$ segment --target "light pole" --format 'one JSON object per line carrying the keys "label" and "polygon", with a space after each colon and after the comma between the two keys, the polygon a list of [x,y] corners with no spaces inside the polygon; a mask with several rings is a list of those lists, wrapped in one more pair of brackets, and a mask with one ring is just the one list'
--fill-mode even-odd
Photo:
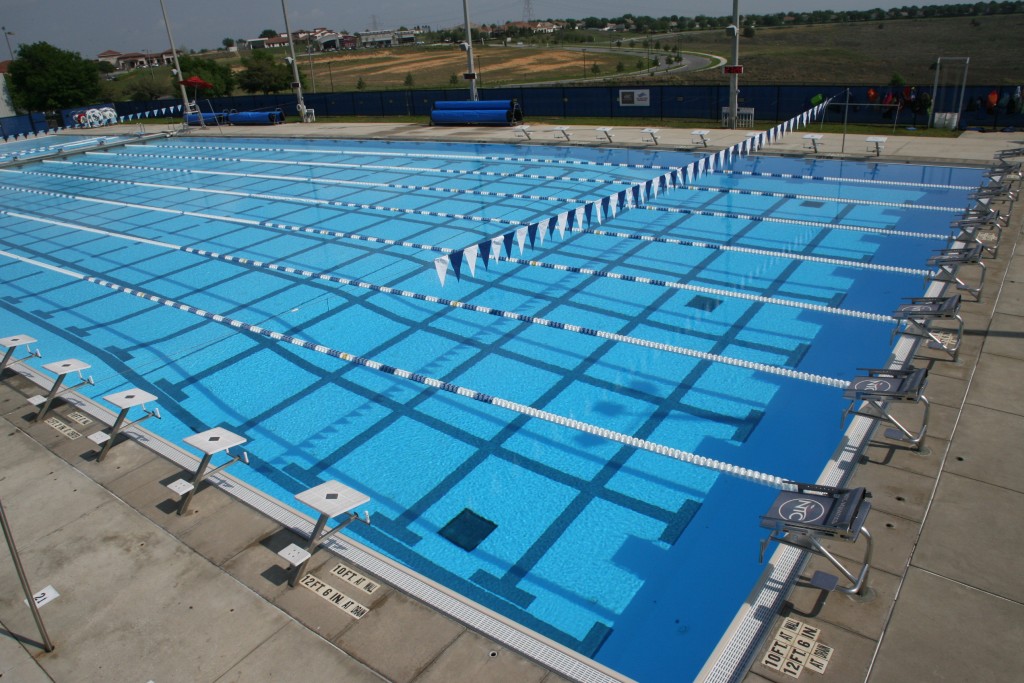
{"label": "light pole", "polygon": [[282,8],[286,31],[288,38],[293,78],[292,86],[296,94],[297,102],[297,111],[301,121],[305,122],[306,116],[306,108],[304,103],[300,78],[296,58],[293,40],[286,9],[285,0],[281,0]]}
{"label": "light pole", "polygon": [[463,0],[464,14],[464,19],[466,35],[465,47],[467,54],[468,71],[465,77],[469,80],[470,88],[470,101],[476,101],[479,99],[476,82],[476,74],[474,70],[474,66],[472,46],[473,42],[468,11],[468,0]]}
{"label": "light pole", "polygon": [[[186,89],[183,83],[183,78],[171,30],[163,0],[160,0],[160,3],[166,30],[171,49],[174,66],[174,72],[178,80],[183,103],[183,107],[184,119],[187,125],[188,119],[188,115],[192,112],[192,108],[188,98]],[[205,124],[200,114],[199,121],[201,126],[205,127]]]}
{"label": "light pole", "polygon": [[4,34],[4,35],[9,52],[11,61],[14,61],[14,56],[10,41],[8,37],[15,34],[7,30],[5,26],[1,26],[0,29]]}
{"label": "light pole", "polygon": [[729,129],[736,129],[738,126],[738,113],[739,45],[740,20],[739,13],[739,0],[733,0],[733,24],[732,28],[734,41],[733,49],[732,62],[733,68],[730,74],[730,94],[729,117]]}
{"label": "light pole", "polygon": [[311,43],[307,37],[307,53],[312,86],[314,95],[316,93],[315,76],[313,68],[312,55],[312,48]]}

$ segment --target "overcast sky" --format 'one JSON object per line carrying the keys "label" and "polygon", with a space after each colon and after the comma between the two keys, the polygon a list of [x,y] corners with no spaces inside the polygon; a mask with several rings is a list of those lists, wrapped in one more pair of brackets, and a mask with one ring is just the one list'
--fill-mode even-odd
{"label": "overcast sky", "polygon": [[[161,51],[169,47],[158,0],[4,0],[0,5],[0,24],[14,35],[7,36],[16,52],[18,44],[43,41],[91,59],[106,49],[122,52]],[[378,0],[374,2],[346,2],[342,0],[286,0],[291,29],[320,27],[355,32],[376,26],[381,29],[425,24],[435,29],[463,24],[463,9],[461,0]],[[280,0],[164,0],[176,46],[198,49],[219,47],[225,37],[240,38],[255,37],[267,27],[284,33],[284,22]],[[707,14],[717,16],[732,14],[732,1],[721,0],[530,0],[534,19],[620,16],[624,13],[655,16]],[[817,0],[742,0],[740,7],[759,13],[816,9],[861,9],[902,6],[893,0],[839,0],[830,3]],[[523,19],[524,0],[469,0],[469,10],[472,23],[498,23]],[[10,58],[5,44],[0,45],[0,59]],[[937,0],[928,0],[919,4],[954,4]]]}

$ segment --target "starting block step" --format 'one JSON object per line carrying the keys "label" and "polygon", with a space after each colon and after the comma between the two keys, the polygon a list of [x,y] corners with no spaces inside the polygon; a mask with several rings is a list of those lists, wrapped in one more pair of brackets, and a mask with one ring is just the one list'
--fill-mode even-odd
{"label": "starting block step", "polygon": [[295,544],[291,544],[278,552],[278,555],[289,562],[290,566],[298,566],[309,559],[311,555],[308,551]]}
{"label": "starting block step", "polygon": [[101,445],[107,442],[110,438],[110,436],[104,432],[100,431],[89,435],[87,438],[91,441],[98,445]]}
{"label": "starting block step", "polygon": [[167,485],[168,489],[180,496],[185,495],[194,489],[194,484],[183,479],[178,479]]}
{"label": "starting block step", "polygon": [[44,396],[40,395],[36,395],[28,398],[27,402],[34,406],[39,406],[43,404],[46,400]]}
{"label": "starting block step", "polygon": [[836,575],[819,570],[815,572],[810,581],[812,586],[828,592],[834,591],[838,585],[839,579]]}

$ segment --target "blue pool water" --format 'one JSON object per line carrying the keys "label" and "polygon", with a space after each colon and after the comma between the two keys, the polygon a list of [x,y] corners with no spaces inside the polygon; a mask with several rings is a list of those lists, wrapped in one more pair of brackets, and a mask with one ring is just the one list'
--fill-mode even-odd
{"label": "blue pool water", "polygon": [[[660,176],[693,158],[669,152],[376,142],[182,138],[120,147],[0,171],[0,333],[36,335],[49,360],[74,356],[93,363],[94,398],[135,385],[155,393],[166,419],[146,425],[175,442],[207,427],[222,426],[248,437],[253,466],[233,473],[283,501],[326,479],[338,479],[370,495],[374,526],[350,526],[352,535],[396,560],[560,643],[644,682],[693,678],[758,578],[758,518],[775,494],[770,488],[276,340],[46,268],[43,264],[99,278],[341,351],[680,450],[799,481],[814,481],[843,436],[841,388],[693,356],[691,350],[832,378],[851,379],[859,367],[884,365],[891,349],[888,315],[903,298],[924,293],[923,267],[981,177],[979,170],[762,158],[737,159],[728,172],[708,175],[590,228],[528,244],[519,262],[477,262],[475,275],[449,271],[443,288],[435,271],[436,248],[462,249]],[[403,295],[185,252],[187,247],[399,289]],[[438,297],[530,316],[532,323],[411,296]],[[612,339],[536,323],[539,318],[621,336]],[[491,533],[474,538],[466,519],[486,519]],[[614,280],[608,272],[650,281]],[[781,172],[815,179],[778,178]]]}

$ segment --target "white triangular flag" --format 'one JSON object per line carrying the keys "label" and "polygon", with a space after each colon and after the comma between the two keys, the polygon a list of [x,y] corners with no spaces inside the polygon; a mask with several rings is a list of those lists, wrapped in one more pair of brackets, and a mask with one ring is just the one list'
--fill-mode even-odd
{"label": "white triangular flag", "polygon": [[475,276],[476,263],[478,255],[479,249],[478,245],[473,245],[468,247],[463,250],[464,259],[464,263],[468,264],[471,276]]}
{"label": "white triangular flag", "polygon": [[443,287],[445,283],[447,269],[449,264],[449,255],[445,255],[435,259],[434,261],[435,269],[441,285]]}

